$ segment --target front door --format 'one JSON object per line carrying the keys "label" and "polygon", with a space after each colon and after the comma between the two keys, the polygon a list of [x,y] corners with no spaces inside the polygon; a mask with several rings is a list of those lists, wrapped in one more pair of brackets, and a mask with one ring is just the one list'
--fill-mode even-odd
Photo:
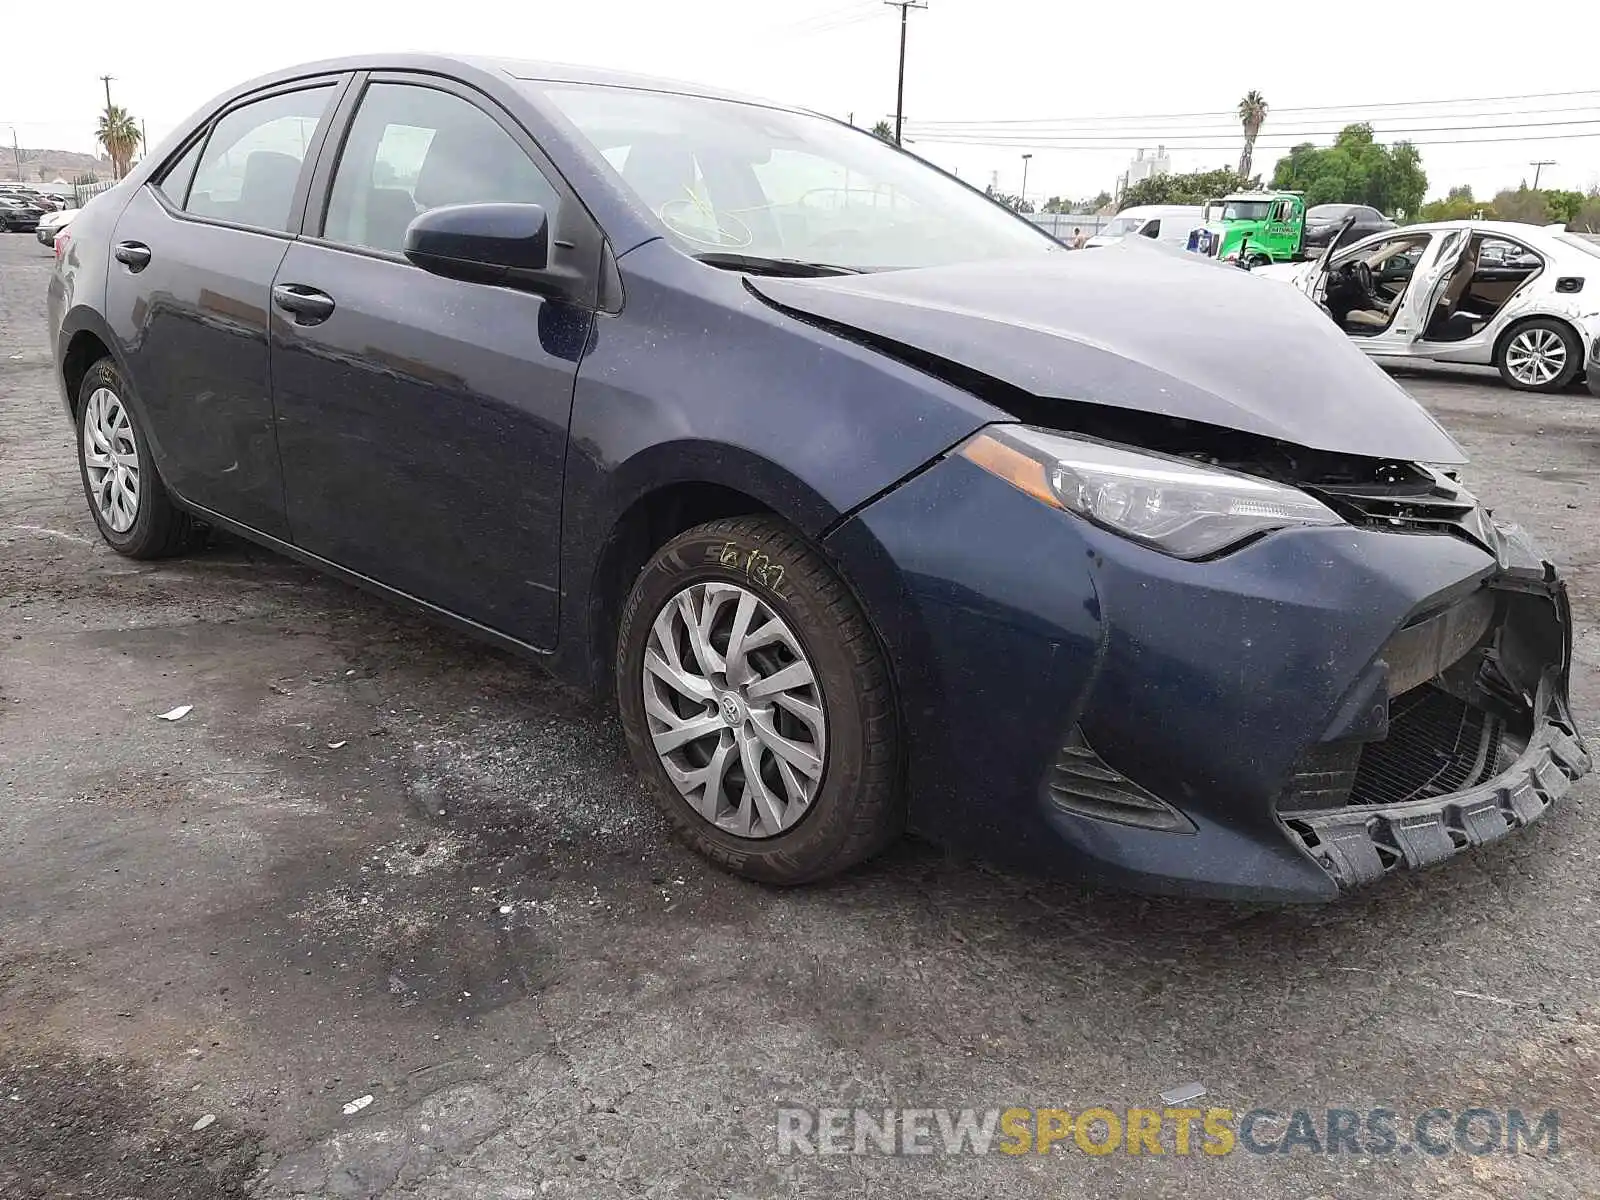
{"label": "front door", "polygon": [[272,374],[289,522],[296,545],[355,572],[540,648],[554,645],[559,587],[558,558],[564,457],[576,370],[594,318],[589,309],[511,289],[438,277],[408,263],[402,253],[406,227],[417,214],[440,205],[497,202],[541,204],[549,215],[552,242],[562,238],[563,223],[589,219],[562,198],[533,160],[511,119],[463,88],[401,77],[367,82],[329,184],[325,215],[307,217],[306,237],[292,245],[278,269],[273,292]]}
{"label": "front door", "polygon": [[162,478],[181,498],[278,538],[288,536],[270,396],[268,330],[270,288],[298,220],[303,162],[314,148],[340,81],[329,79],[247,98],[221,115],[128,202],[115,229],[105,311],[130,374]]}

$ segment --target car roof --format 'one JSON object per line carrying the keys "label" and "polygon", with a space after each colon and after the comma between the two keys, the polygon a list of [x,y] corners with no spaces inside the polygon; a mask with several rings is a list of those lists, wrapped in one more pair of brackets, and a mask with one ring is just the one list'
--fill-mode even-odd
{"label": "car roof", "polygon": [[480,72],[499,75],[510,80],[586,84],[679,94],[727,100],[798,111],[806,110],[758,97],[679,80],[583,65],[469,55],[418,53],[371,53],[309,62],[270,73],[231,90],[231,95],[308,75],[364,70],[423,71],[443,74]]}
{"label": "car roof", "polygon": [[1471,229],[1492,233],[1499,233],[1525,241],[1552,241],[1552,232],[1542,226],[1527,223],[1481,220],[1455,220],[1442,222],[1422,223],[1407,228],[1421,231]]}

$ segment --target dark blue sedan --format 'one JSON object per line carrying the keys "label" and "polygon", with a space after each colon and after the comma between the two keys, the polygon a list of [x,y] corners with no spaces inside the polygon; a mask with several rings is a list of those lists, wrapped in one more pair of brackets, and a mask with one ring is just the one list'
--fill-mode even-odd
{"label": "dark blue sedan", "polygon": [[1590,765],[1566,699],[1571,627],[1563,583],[1522,533],[1497,524],[1455,477],[1458,446],[1314,308],[1247,274],[1142,243],[1074,255],[965,184],[868,134],[816,115],[672,83],[533,64],[393,56],[320,63],[257,80],[213,101],[60,236],[49,302],[57,366],[92,516],[112,549],[138,559],[178,553],[209,527],[245,536],[544,661],[564,678],[614,694],[632,752],[673,822],[704,855],[752,879],[798,884],[854,865],[910,828],[980,856],[1134,887],[1229,897],[1314,901],[1507,835],[1538,819]]}

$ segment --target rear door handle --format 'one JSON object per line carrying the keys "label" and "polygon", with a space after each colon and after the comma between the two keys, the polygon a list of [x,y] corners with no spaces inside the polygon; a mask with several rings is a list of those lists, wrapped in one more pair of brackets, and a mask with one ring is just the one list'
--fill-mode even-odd
{"label": "rear door handle", "polygon": [[272,287],[273,304],[292,315],[296,324],[311,325],[325,321],[335,310],[335,301],[324,292],[304,285],[294,284],[280,284]]}
{"label": "rear door handle", "polygon": [[146,267],[151,259],[151,251],[145,244],[134,241],[124,241],[115,246],[113,253],[116,260],[128,266],[131,272],[137,273]]}

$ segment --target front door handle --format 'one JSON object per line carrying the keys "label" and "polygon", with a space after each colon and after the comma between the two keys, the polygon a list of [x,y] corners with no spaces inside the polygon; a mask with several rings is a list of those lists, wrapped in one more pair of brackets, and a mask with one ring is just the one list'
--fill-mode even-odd
{"label": "front door handle", "polygon": [[310,325],[321,323],[331,316],[335,308],[335,301],[324,292],[304,285],[294,284],[280,284],[273,287],[272,292],[274,304],[291,315],[297,324]]}
{"label": "front door handle", "polygon": [[151,251],[145,244],[134,241],[124,241],[115,246],[113,253],[116,260],[128,266],[131,272],[137,273],[146,267],[151,259]]}

